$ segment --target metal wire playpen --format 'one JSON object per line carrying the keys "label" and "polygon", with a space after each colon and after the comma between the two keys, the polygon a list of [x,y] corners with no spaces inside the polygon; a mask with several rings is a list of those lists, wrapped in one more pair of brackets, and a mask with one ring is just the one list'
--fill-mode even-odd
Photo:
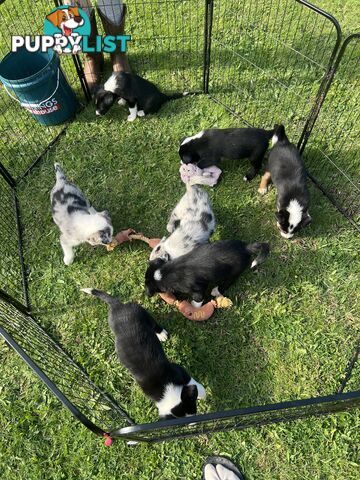
{"label": "metal wire playpen", "polygon": [[[280,122],[289,125],[289,134],[304,156],[310,178],[353,225],[359,228],[359,97],[359,34],[355,33],[344,38],[339,24],[334,17],[303,0],[262,1],[240,0],[140,0],[128,0],[125,32],[133,36],[129,54],[133,70],[169,90],[186,90],[207,95],[208,99],[221,105],[246,125],[263,125],[267,127]],[[42,159],[67,126],[46,128],[37,124],[0,88],[1,131],[0,143],[1,161],[0,165],[1,239],[0,334],[78,420],[94,432],[132,440],[151,442],[232,429],[239,429],[345,410],[360,405],[360,392],[344,392],[358,353],[354,338],[354,352],[338,391],[328,396],[245,408],[150,424],[135,424],[121,407],[95,385],[84,371],[53,341],[32,316],[28,292],[28,280],[23,255],[23,236],[18,196],[24,175],[32,175],[32,167]],[[11,34],[41,33],[43,20],[49,8],[49,2],[41,0],[30,7],[37,12],[29,23],[25,6],[16,0],[1,1],[0,53],[2,57],[8,52]],[[83,106],[89,101],[89,93],[84,76],[81,55],[61,57],[61,67]],[[333,103],[332,98],[340,93],[342,101]]]}

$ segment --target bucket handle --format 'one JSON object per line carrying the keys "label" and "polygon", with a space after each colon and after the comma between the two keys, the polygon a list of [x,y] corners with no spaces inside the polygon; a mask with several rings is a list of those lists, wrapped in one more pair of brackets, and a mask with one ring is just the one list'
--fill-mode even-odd
{"label": "bucket handle", "polygon": [[60,72],[60,68],[58,68],[57,77],[57,84],[55,89],[53,92],[47,99],[43,100],[37,104],[32,104],[24,102],[21,102],[19,99],[12,95],[11,94],[8,90],[4,84],[4,86],[5,90],[9,96],[20,104],[21,106],[38,107],[43,103],[44,103],[51,99],[56,92],[57,92],[59,85]]}

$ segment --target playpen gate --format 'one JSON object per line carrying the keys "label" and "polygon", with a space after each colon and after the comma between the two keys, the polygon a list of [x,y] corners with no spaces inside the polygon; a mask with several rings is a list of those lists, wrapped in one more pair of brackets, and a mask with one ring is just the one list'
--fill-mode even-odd
{"label": "playpen gate", "polygon": [[[220,104],[246,125],[271,127],[275,123],[283,122],[304,156],[310,177],[335,206],[358,228],[358,211],[359,191],[356,177],[359,172],[357,142],[359,138],[358,66],[359,58],[359,34],[353,34],[344,39],[338,22],[330,15],[305,1],[293,0],[254,2],[250,0],[182,0],[128,1],[126,33],[131,33],[130,58],[134,69],[168,90],[187,90],[208,95],[209,100]],[[0,216],[1,246],[0,334],[75,417],[96,434],[105,434],[130,440],[152,442],[226,430],[238,429],[335,412],[360,406],[360,392],[343,393],[359,353],[356,346],[337,392],[327,396],[206,414],[193,417],[138,425],[131,420],[123,409],[96,386],[85,373],[38,324],[31,314],[23,252],[21,214],[17,199],[23,176],[29,174],[66,127],[43,128],[38,125],[0,88],[1,128],[0,199],[2,207]],[[48,2],[40,1],[30,7],[38,12],[30,18],[36,22],[30,25],[16,0],[1,1],[0,52],[2,56],[9,50],[10,33],[24,34],[41,33],[43,19],[48,9]],[[62,69],[84,105],[90,98],[82,70],[81,57],[61,58]],[[342,94],[342,102],[331,102],[335,92]],[[351,116],[345,114],[350,103]]]}

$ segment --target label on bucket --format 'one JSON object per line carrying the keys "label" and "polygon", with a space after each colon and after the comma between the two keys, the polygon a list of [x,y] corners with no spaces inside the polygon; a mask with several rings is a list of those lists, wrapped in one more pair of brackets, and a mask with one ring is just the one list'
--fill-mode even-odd
{"label": "label on bucket", "polygon": [[58,101],[54,98],[51,99],[46,102],[38,105],[26,104],[22,104],[24,108],[25,108],[31,113],[37,115],[46,115],[57,111],[61,109],[61,106]]}

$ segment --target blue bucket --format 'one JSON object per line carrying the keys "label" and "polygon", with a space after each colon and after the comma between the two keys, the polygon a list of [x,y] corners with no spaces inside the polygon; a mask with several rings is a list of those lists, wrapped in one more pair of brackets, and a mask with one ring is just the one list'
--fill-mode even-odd
{"label": "blue bucket", "polygon": [[8,53],[3,59],[0,64],[0,79],[10,97],[17,101],[23,107],[28,110],[37,121],[42,124],[47,126],[60,124],[69,120],[74,116],[78,108],[78,102],[74,92],[68,83],[60,68],[60,60],[51,48],[46,52],[28,52],[24,47],[15,52]]}

